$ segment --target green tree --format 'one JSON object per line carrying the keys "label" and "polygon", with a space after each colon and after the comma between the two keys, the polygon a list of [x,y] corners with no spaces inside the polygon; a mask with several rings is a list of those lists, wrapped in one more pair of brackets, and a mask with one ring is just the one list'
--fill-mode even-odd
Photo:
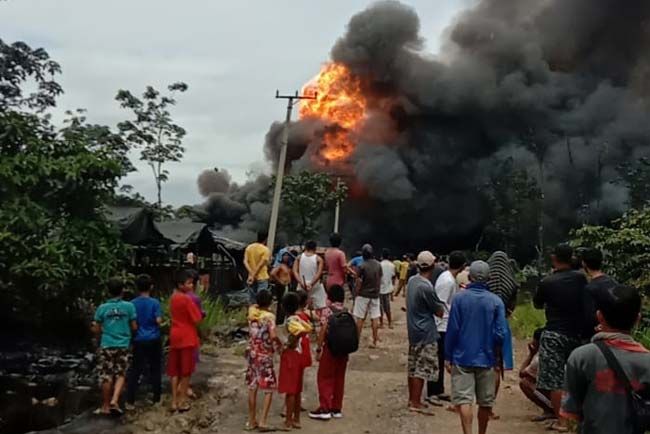
{"label": "green tree", "polygon": [[584,247],[597,247],[603,252],[605,260],[605,271],[620,282],[639,288],[645,293],[645,299],[644,322],[639,332],[639,337],[643,339],[646,344],[650,346],[650,206],[639,210],[630,210],[619,219],[613,222],[612,227],[586,225],[572,232],[572,245],[577,248]]}
{"label": "green tree", "polygon": [[173,95],[177,92],[185,92],[188,88],[187,84],[179,82],[168,86],[169,94],[163,95],[152,86],[148,86],[143,93],[141,99],[136,97],[129,90],[121,90],[117,93],[116,100],[120,102],[121,107],[130,110],[135,115],[135,119],[119,123],[118,127],[126,141],[136,147],[140,148],[140,159],[148,164],[152,170],[157,191],[157,207],[162,210],[162,184],[168,180],[169,174],[164,165],[169,162],[176,162],[182,159],[185,149],[182,145],[182,141],[187,132],[174,122],[169,109],[177,103]]}
{"label": "green tree", "polygon": [[[128,169],[126,154],[128,149],[120,137],[106,127],[87,124],[81,112],[70,116],[62,129],[51,124],[47,110],[55,105],[55,97],[63,91],[54,79],[60,68],[42,49],[33,50],[23,42],[7,45],[0,41],[0,177],[0,301],[0,317],[5,321],[28,319],[33,324],[42,321],[50,327],[66,323],[84,302],[97,296],[102,283],[118,270],[125,250],[116,230],[103,216],[102,205],[112,196],[119,179]],[[25,89],[36,89],[27,95]]]}
{"label": "green tree", "polygon": [[318,234],[319,228],[318,221],[323,212],[333,209],[337,201],[343,202],[347,196],[348,189],[346,184],[342,182],[337,185],[330,175],[323,173],[311,173],[304,170],[296,174],[289,175],[284,178],[281,205],[286,213],[285,222],[295,228],[302,243]]}

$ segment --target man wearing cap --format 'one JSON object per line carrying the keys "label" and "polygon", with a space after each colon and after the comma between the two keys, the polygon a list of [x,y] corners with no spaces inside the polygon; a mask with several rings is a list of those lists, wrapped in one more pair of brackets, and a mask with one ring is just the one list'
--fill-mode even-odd
{"label": "man wearing cap", "polygon": [[475,261],[470,265],[469,276],[471,282],[466,289],[455,296],[450,311],[445,342],[445,359],[452,378],[452,402],[459,410],[463,433],[472,434],[473,405],[475,400],[479,407],[478,416],[479,434],[485,434],[495,398],[496,373],[494,369],[496,365],[495,350],[503,344],[506,325],[504,304],[498,296],[490,292],[487,283],[489,276],[489,265],[483,261]]}
{"label": "man wearing cap", "polygon": [[439,336],[434,316],[442,317],[444,313],[444,306],[437,296],[431,281],[431,277],[435,263],[435,257],[430,251],[423,251],[417,257],[416,263],[419,273],[411,277],[408,282],[406,294],[407,312],[407,325],[409,344],[408,370],[409,408],[412,411],[427,414],[426,405],[421,402],[422,391],[425,381],[435,381],[438,376],[438,369],[443,368],[438,366],[437,343]]}
{"label": "man wearing cap", "polygon": [[381,264],[374,258],[373,249],[370,244],[365,244],[362,248],[363,263],[359,265],[357,288],[353,311],[353,315],[356,319],[358,332],[360,338],[366,316],[370,315],[373,337],[373,343],[371,348],[376,348],[378,343],[378,334],[379,320],[381,316],[380,301],[380,291],[382,276],[382,271]]}

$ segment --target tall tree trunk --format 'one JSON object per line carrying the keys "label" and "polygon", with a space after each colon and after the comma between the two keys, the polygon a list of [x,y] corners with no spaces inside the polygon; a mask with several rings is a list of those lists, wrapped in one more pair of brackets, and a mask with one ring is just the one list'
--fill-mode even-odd
{"label": "tall tree trunk", "polygon": [[544,240],[544,209],[545,195],[544,162],[543,158],[538,158],[538,169],[540,193],[539,218],[538,235],[538,268],[540,272],[542,271],[545,251]]}

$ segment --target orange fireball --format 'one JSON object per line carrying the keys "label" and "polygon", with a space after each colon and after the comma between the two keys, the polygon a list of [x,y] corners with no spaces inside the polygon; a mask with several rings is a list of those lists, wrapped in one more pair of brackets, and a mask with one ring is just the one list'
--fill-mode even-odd
{"label": "orange fireball", "polygon": [[346,160],[354,150],[353,132],[362,124],[365,116],[367,102],[361,90],[361,82],[358,76],[353,75],[345,65],[337,63],[327,63],[313,80],[304,87],[303,92],[308,95],[316,95],[316,99],[302,100],[300,108],[300,118],[317,118],[326,122],[329,126],[323,134],[323,145],[320,151],[322,157],[331,162]]}

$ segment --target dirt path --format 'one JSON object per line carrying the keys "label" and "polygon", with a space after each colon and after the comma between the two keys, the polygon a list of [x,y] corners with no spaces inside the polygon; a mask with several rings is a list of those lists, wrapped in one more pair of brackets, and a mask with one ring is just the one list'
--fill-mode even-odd
{"label": "dirt path", "polygon": [[[407,339],[404,313],[400,309],[403,304],[402,298],[393,305],[396,316],[395,329],[380,329],[382,344],[380,350],[369,350],[368,345],[370,329],[364,330],[361,350],[352,356],[347,375],[344,408],[345,419],[326,422],[312,421],[303,413],[301,434],[401,433],[421,433],[428,432],[455,433],[461,432],[458,416],[438,407],[435,416],[414,415],[406,410],[406,365]],[[190,414],[169,416],[166,410],[147,411],[139,417],[134,417],[128,431],[132,432],[175,433],[197,434],[213,432],[226,433],[243,433],[247,412],[247,392],[243,381],[245,369],[241,346],[232,349],[220,350],[216,362],[210,359],[213,376],[201,399],[195,403]],[[530,417],[539,413],[524,397],[518,389],[514,373],[506,378],[495,409],[501,420],[491,422],[489,432],[500,434],[533,434],[546,432],[543,426],[528,421]],[[317,408],[316,367],[311,367],[306,373],[303,403],[307,409]],[[275,395],[269,423],[278,426],[282,425],[280,414],[282,410],[283,396]]]}

